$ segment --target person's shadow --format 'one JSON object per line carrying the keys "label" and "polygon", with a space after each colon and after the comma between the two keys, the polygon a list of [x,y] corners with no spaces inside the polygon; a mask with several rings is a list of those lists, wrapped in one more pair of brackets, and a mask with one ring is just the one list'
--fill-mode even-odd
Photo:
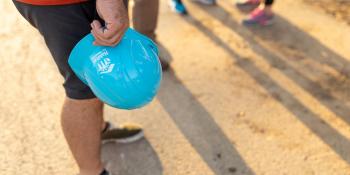
{"label": "person's shadow", "polygon": [[[152,146],[146,138],[139,141],[132,143],[128,144],[114,143],[115,142],[107,143],[102,145],[102,159],[108,170],[109,170],[115,175],[163,175],[163,168],[160,160]],[[170,63],[172,59],[170,54],[167,50],[161,43],[157,43],[160,51],[160,57],[161,57]]]}
{"label": "person's shadow", "polygon": [[[158,100],[164,109],[168,114],[197,153],[210,169],[214,173],[218,175],[228,175],[237,174],[254,175],[255,173],[245,161],[236,148],[232,140],[230,140],[215,121],[213,117],[191,92],[181,81],[176,75],[175,71],[170,67],[168,71],[163,72],[162,86],[159,91],[157,97]],[[171,54],[165,46],[161,44],[157,44],[160,48],[160,52],[169,62],[173,59]]]}
{"label": "person's shadow", "polygon": [[[342,120],[350,126],[350,120],[349,116],[350,110],[348,90],[349,84],[347,79],[350,77],[350,63],[347,58],[343,57],[330,49],[315,38],[290,22],[281,16],[275,15],[276,24],[265,28],[254,26],[245,27],[231,16],[230,12],[221,6],[210,7],[202,5],[194,4],[196,8],[209,15],[214,19],[219,21],[225,26],[241,36],[249,45],[252,50],[271,65],[273,68],[277,69],[286,76],[315,98],[318,102],[338,116]],[[345,161],[350,165],[350,140],[323,119],[295,96],[259,68],[254,62],[233,50],[226,41],[219,37],[219,34],[214,32],[195,17],[190,16],[184,19],[187,23],[192,25],[218,45],[235,60],[240,67],[253,78],[274,98],[287,109],[325,143],[331,148]],[[335,77],[324,70],[324,67],[329,67],[338,72],[339,76]],[[267,44],[271,47],[279,48],[274,50],[269,49],[266,45]],[[343,89],[338,87],[342,85]]]}
{"label": "person's shadow", "polygon": [[133,143],[125,144],[110,142],[112,143],[107,143],[102,145],[102,159],[108,170],[110,170],[113,175],[163,175],[163,168],[161,163],[157,154],[153,148],[150,144],[146,138],[141,140]]}

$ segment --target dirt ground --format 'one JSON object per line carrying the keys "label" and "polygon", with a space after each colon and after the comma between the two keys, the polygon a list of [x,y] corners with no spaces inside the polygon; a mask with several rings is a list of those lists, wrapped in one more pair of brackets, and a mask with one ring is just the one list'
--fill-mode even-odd
{"label": "dirt ground", "polygon": [[327,13],[340,20],[343,20],[347,22],[347,24],[350,24],[350,1],[348,0],[303,0],[306,2],[315,7],[318,7],[323,10]]}
{"label": "dirt ground", "polygon": [[[164,73],[162,85],[158,97],[149,105],[139,110],[125,111],[105,107],[106,119],[115,123],[136,122],[145,126],[146,139],[129,145],[107,144],[103,146],[102,156],[107,167],[117,175],[235,175],[350,175],[350,44],[350,26],[341,19],[334,17],[315,4],[305,3],[306,0],[279,0],[274,7],[276,14],[275,23],[271,26],[263,28],[257,26],[245,27],[240,22],[247,13],[236,8],[230,0],[219,0],[217,6],[211,7],[205,6],[186,0],[190,16],[179,16],[171,12],[165,0],[161,0],[160,18],[158,32],[162,55],[171,61],[172,70]],[[26,22],[20,17],[10,1],[0,1],[0,20],[3,24],[0,28],[0,82],[1,86],[0,115],[0,175],[63,175],[74,174],[78,171],[61,132],[59,118],[61,106],[64,99],[64,92],[61,86],[62,80],[40,35]]]}

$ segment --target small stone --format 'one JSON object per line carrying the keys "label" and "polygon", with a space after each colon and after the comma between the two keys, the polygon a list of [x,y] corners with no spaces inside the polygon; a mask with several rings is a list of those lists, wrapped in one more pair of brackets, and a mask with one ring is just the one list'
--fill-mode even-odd
{"label": "small stone", "polygon": [[238,171],[237,170],[235,167],[232,167],[228,168],[228,170],[230,173],[234,173]]}

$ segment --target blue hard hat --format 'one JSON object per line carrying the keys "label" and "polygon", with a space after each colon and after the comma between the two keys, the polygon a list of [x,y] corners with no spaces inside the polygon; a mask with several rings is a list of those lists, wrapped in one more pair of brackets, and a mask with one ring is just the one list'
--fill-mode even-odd
{"label": "blue hard hat", "polygon": [[122,39],[118,45],[114,47],[100,46],[93,45],[94,38],[90,33],[86,36],[75,46],[70,55],[68,62],[70,66],[75,73],[85,84],[89,86],[95,95],[103,102],[111,106],[122,109],[133,109],[142,107],[151,101],[156,95],[160,85],[162,74],[161,66],[158,57],[158,49],[156,45],[152,40],[130,28],[125,33]]}

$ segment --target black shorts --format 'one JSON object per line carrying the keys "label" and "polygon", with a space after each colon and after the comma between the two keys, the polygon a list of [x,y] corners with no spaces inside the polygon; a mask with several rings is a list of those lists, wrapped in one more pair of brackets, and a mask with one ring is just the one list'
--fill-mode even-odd
{"label": "black shorts", "polygon": [[95,96],[89,87],[82,82],[74,73],[68,64],[68,59],[71,51],[76,44],[86,35],[90,33],[91,29],[90,24],[95,18],[100,20],[96,12],[95,0],[81,3],[67,5],[45,6],[39,6],[22,3],[14,0],[14,4],[23,17],[33,26],[38,29],[38,30],[44,38],[46,44],[49,49],[60,72],[64,79],[63,85],[67,96],[73,99],[88,99],[95,98]]}

